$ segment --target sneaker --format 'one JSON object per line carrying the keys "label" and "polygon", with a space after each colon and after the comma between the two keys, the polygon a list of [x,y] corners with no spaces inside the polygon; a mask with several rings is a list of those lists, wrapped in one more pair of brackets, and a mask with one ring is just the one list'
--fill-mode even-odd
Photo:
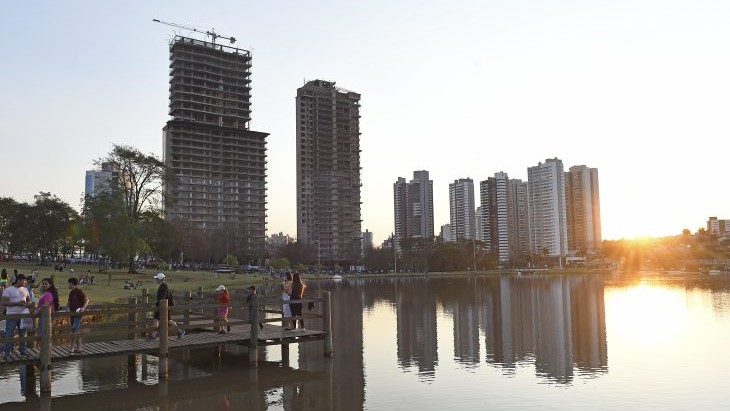
{"label": "sneaker", "polygon": [[302,327],[300,329],[301,332],[305,332],[306,330],[306,328]]}
{"label": "sneaker", "polygon": [[178,333],[178,340],[182,339],[186,334],[186,331],[184,330],[179,330]]}
{"label": "sneaker", "polygon": [[224,334],[227,332],[223,330],[221,330],[217,333],[220,334]]}
{"label": "sneaker", "polygon": [[154,336],[148,336],[146,339],[146,341],[153,341],[157,338]]}
{"label": "sneaker", "polygon": [[264,324],[263,323],[259,323],[260,330],[261,329],[265,328],[264,327]]}
{"label": "sneaker", "polygon": [[21,351],[20,354],[22,356],[27,357],[31,355],[28,351]]}
{"label": "sneaker", "polygon": [[231,332],[231,326],[229,325],[227,325],[227,331],[230,332]]}

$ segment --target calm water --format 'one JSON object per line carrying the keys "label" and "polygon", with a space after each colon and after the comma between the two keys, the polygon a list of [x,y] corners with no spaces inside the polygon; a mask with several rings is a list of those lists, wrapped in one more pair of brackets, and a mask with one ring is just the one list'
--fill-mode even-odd
{"label": "calm water", "polygon": [[247,366],[247,350],[229,346],[219,359],[211,349],[174,354],[168,383],[157,384],[156,358],[143,356],[136,368],[128,369],[125,357],[83,360],[55,365],[53,398],[41,399],[33,389],[33,372],[25,369],[0,369],[0,410],[230,410],[247,409],[276,410],[419,410],[548,409],[563,410],[730,409],[730,278],[637,276],[570,275],[356,280],[333,283],[310,283],[310,292],[331,289],[334,309],[335,357],[323,358],[321,341],[291,346],[288,364],[277,346],[263,348],[259,368]]}

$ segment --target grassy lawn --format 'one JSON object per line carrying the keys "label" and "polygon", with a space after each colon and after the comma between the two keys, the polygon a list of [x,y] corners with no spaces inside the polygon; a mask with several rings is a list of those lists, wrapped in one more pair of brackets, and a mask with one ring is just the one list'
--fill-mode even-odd
{"label": "grassy lawn", "polygon": [[[118,302],[126,302],[128,297],[141,296],[143,288],[147,288],[153,296],[158,286],[152,276],[157,272],[151,269],[145,270],[140,274],[128,274],[126,269],[113,269],[109,272],[99,273],[97,266],[87,266],[83,265],[73,266],[74,272],[66,271],[62,272],[54,271],[53,265],[47,266],[39,266],[33,263],[15,262],[0,262],[0,269],[5,268],[8,272],[8,277],[12,277],[13,270],[17,269],[19,273],[29,275],[33,269],[38,271],[36,284],[40,286],[40,280],[44,278],[55,278],[55,283],[62,305],[66,304],[68,293],[67,280],[70,276],[78,278],[81,273],[87,275],[87,269],[95,278],[95,285],[81,285],[90,300],[91,304]],[[197,271],[187,271],[169,272],[165,271],[166,281],[175,294],[176,298],[182,298],[189,290],[194,292],[203,287],[204,292],[212,292],[221,283],[231,290],[241,290],[251,285],[269,282],[278,282],[278,279],[271,279],[266,273],[252,274],[221,274],[217,276],[211,272]],[[136,288],[128,289],[123,288],[127,279],[136,284],[139,280],[142,284]],[[35,289],[36,297],[40,296],[40,289]]]}

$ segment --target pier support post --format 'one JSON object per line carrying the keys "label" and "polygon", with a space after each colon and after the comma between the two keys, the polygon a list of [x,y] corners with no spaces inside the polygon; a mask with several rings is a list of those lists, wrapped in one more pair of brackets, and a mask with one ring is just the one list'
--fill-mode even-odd
{"label": "pier support post", "polygon": [[323,331],[325,332],[324,341],[324,356],[332,356],[334,351],[333,345],[332,326],[331,303],[331,292],[327,291],[322,291],[322,309]]}
{"label": "pier support post", "polygon": [[47,303],[41,310],[42,322],[40,358],[40,389],[41,393],[50,393],[52,384],[51,377],[51,362],[52,340],[52,323],[51,308]]}
{"label": "pier support post", "polygon": [[[128,339],[133,340],[137,339],[137,324],[138,316],[137,297],[129,297],[128,300],[129,311],[128,316],[129,325],[128,328]],[[137,354],[132,354],[128,356],[128,366],[132,367],[136,367],[137,358]]]}
{"label": "pier support post", "polygon": [[252,365],[258,365],[258,330],[259,332],[258,324],[259,320],[258,315],[258,294],[251,294],[252,304],[250,309],[254,311],[253,318],[250,324],[250,331],[249,354],[249,363]]}
{"label": "pier support post", "polygon": [[169,330],[168,315],[169,308],[167,298],[159,301],[159,329],[158,333],[159,339],[159,352],[158,356],[159,360],[159,369],[158,371],[159,379],[168,379],[168,334]]}
{"label": "pier support post", "polygon": [[282,343],[281,347],[282,365],[285,366],[289,366],[290,360],[290,355],[289,344],[285,343]]}

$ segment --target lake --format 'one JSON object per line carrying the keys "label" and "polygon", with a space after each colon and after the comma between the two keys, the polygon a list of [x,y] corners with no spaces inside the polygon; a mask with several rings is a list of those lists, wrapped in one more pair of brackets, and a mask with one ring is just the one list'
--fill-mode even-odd
{"label": "lake", "polygon": [[[0,369],[0,410],[230,410],[247,409],[274,410],[563,410],[730,409],[730,277],[693,274],[668,276],[648,273],[641,275],[606,275],[594,274],[385,278],[311,282],[308,291],[313,296],[326,289],[332,292],[335,356],[325,358],[321,341],[290,346],[288,361],[283,361],[280,346],[261,347],[259,367],[248,366],[247,348],[228,346],[219,358],[213,349],[173,352],[168,383],[158,383],[155,356],[142,356],[134,368],[127,367],[127,357],[81,360],[53,365],[53,397],[39,397],[33,370],[22,367]],[[263,287],[262,295],[276,295],[275,286]],[[314,320],[308,328],[322,327]]]}

